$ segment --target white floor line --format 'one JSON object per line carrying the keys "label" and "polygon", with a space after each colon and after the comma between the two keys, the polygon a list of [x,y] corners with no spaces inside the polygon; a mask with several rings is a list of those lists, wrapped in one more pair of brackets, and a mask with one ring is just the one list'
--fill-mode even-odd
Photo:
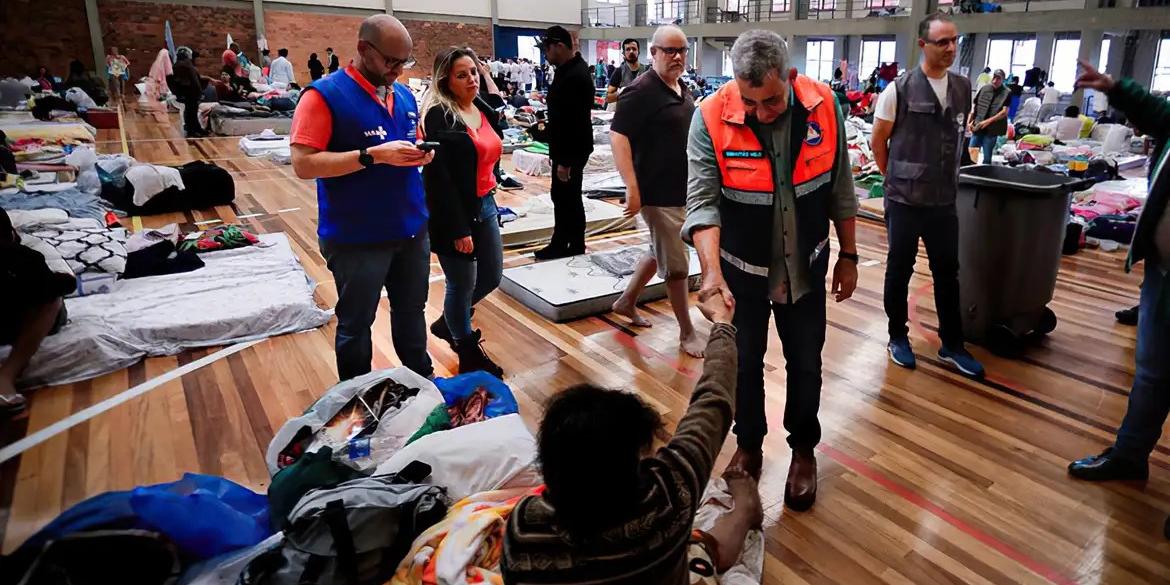
{"label": "white floor line", "polygon": [[112,409],[132,399],[142,395],[186,374],[255,345],[267,338],[262,338],[232,345],[156,377],[96,404],[90,406],[62,420],[57,422],[0,449],[0,464],[65,431],[96,416]]}
{"label": "white floor line", "polygon": [[251,213],[253,214],[238,215],[235,219],[246,219],[258,217],[263,216],[269,214],[263,213]]}

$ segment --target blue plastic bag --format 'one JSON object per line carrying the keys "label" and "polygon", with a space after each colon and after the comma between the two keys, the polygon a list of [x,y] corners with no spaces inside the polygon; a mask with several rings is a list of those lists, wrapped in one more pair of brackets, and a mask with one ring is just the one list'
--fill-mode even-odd
{"label": "blue plastic bag", "polygon": [[459,402],[466,399],[481,388],[487,391],[490,397],[485,406],[484,411],[485,418],[493,418],[509,414],[518,413],[518,405],[511,390],[502,380],[482,371],[478,371],[447,378],[436,378],[435,383],[448,406],[454,406]]}
{"label": "blue plastic bag", "polygon": [[267,498],[221,477],[188,473],[179,482],[136,488],[131,492],[130,503],[134,511],[144,523],[164,534],[185,554],[199,558],[207,558],[259,543],[272,534],[269,522]]}

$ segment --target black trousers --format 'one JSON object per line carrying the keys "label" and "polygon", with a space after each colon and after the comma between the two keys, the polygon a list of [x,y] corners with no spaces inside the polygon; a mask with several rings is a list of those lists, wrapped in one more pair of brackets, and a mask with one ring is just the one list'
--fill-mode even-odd
{"label": "black trousers", "polygon": [[201,98],[200,94],[191,96],[186,96],[181,100],[184,106],[183,115],[184,131],[188,134],[202,131],[198,118],[198,110]]}
{"label": "black trousers", "polygon": [[888,235],[888,252],[884,286],[884,304],[889,323],[889,335],[892,340],[908,336],[908,286],[913,273],[920,238],[925,245],[934,284],[935,303],[939,321],[940,340],[945,348],[960,348],[963,343],[958,274],[958,220],[955,206],[916,207],[887,200],[885,219]]}
{"label": "black trousers", "polygon": [[552,172],[551,199],[554,206],[554,218],[555,224],[550,246],[554,248],[563,248],[573,251],[583,251],[585,243],[585,214],[582,196],[582,185],[583,165],[570,167],[570,178],[567,182],[559,181],[556,161],[552,161]]}
{"label": "black trousers", "polygon": [[821,429],[818,418],[822,378],[822,351],[825,340],[826,322],[826,294],[823,284],[792,304],[773,303],[768,296],[767,278],[744,273],[722,260],[722,271],[737,306],[732,324],[737,328],[737,346],[739,351],[737,396],[734,431],[738,446],[747,450],[756,450],[760,448],[768,429],[765,410],[764,359],[768,346],[769,318],[775,320],[785,360],[787,395],[783,420],[789,446],[795,450],[811,450],[821,439]]}

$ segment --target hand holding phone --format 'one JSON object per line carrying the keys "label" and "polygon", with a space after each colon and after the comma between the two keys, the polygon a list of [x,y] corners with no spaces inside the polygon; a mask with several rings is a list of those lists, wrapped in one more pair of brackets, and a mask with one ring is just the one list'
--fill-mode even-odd
{"label": "hand holding phone", "polygon": [[430,152],[437,149],[441,145],[437,142],[422,142],[415,145],[417,149],[423,152]]}

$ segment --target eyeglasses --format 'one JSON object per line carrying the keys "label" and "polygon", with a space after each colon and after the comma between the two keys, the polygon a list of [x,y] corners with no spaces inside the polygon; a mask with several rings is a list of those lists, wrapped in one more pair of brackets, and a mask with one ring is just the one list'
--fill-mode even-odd
{"label": "eyeglasses", "polygon": [[672,57],[683,55],[685,56],[689,51],[689,47],[667,47],[655,46],[651,48],[653,48],[663,52],[669,56]]}
{"label": "eyeglasses", "polygon": [[404,59],[392,58],[388,57],[377,47],[372,43],[368,41],[364,41],[366,45],[373,49],[383,60],[387,69],[394,69],[400,66],[405,69],[411,68],[417,63],[412,54]]}
{"label": "eyeglasses", "polygon": [[959,40],[958,36],[950,37],[938,39],[937,40],[923,39],[924,42],[938,47],[943,48],[953,44],[957,45]]}

